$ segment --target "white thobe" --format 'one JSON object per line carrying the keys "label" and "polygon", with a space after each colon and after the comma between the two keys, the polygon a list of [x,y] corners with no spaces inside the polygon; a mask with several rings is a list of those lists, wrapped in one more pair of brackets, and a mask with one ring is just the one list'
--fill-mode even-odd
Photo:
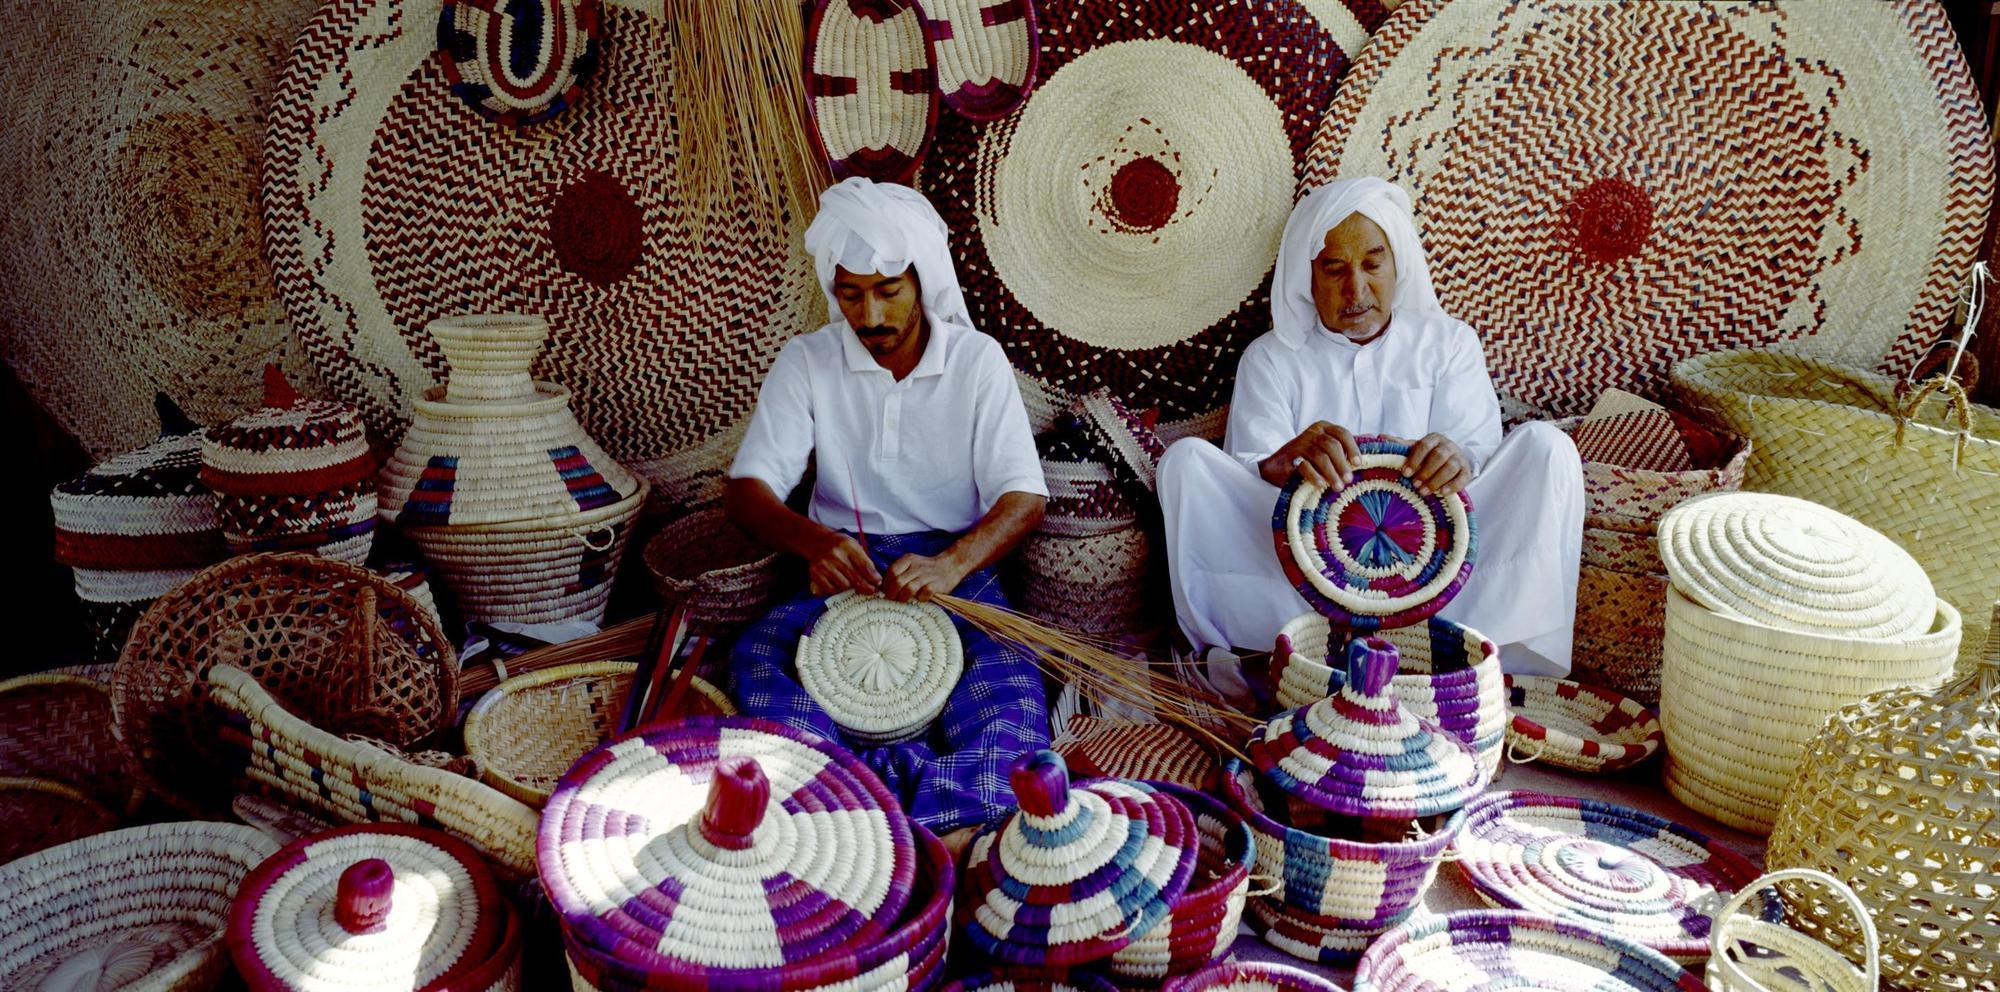
{"label": "white thobe", "polygon": [[1469,454],[1476,474],[1468,488],[1479,534],[1475,571],[1441,615],[1476,629],[1501,646],[1503,667],[1514,673],[1565,674],[1569,671],[1584,507],[1581,462],[1566,434],[1549,424],[1529,423],[1502,438],[1499,408],[1476,333],[1464,323],[1440,314],[1397,311],[1383,334],[1364,346],[1322,329],[1291,348],[1271,332],[1251,343],[1240,361],[1224,448],[1193,438],[1171,446],[1160,464],[1159,481],[1173,595],[1182,630],[1196,646],[1269,651],[1282,624],[1312,609],[1286,578],[1273,545],[1269,521],[1280,490],[1263,480],[1254,466],[1318,420],[1361,434],[1389,435],[1413,441],[1433,431],[1448,436]]}

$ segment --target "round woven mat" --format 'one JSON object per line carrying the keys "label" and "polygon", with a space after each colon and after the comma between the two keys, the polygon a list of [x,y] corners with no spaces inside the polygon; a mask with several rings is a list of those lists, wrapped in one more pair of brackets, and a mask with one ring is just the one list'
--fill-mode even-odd
{"label": "round woven mat", "polygon": [[1635,943],[1585,926],[1520,912],[1479,910],[1433,916],[1396,928],[1371,945],[1356,969],[1354,992],[1442,992],[1464,988],[1465,975],[1480,975],[1479,989],[1531,988],[1541,992],[1685,992],[1708,987],[1668,958]]}
{"label": "round woven mat", "polygon": [[944,116],[924,184],[950,227],[965,295],[981,329],[1001,340],[1014,364],[1046,395],[1028,397],[1031,408],[1104,385],[1137,408],[1157,407],[1167,424],[1200,418],[1226,404],[1240,350],[1268,327],[1268,276],[1290,204],[1297,163],[1337,81],[1382,11],[1375,3],[1296,0],[1167,0],[1141,5],[1105,0],[1044,0],[1036,4],[1041,81],[1021,109],[989,124]]}
{"label": "round woven mat", "polygon": [[1350,484],[1327,490],[1295,474],[1280,493],[1272,518],[1274,545],[1286,575],[1307,602],[1337,625],[1360,631],[1411,626],[1434,615],[1454,599],[1473,569],[1476,553],[1476,534],[1470,498],[1463,491],[1447,498],[1426,494],[1401,473],[1409,445],[1378,439],[1360,441],[1361,457]]}
{"label": "round woven mat", "polygon": [[7,175],[9,194],[0,205],[0,225],[11,233],[0,261],[0,351],[33,397],[96,456],[142,445],[158,432],[150,401],[156,390],[170,393],[198,422],[216,423],[257,405],[265,362],[305,368],[262,252],[264,232],[256,207],[262,136],[270,92],[297,32],[313,9],[311,0],[216,5],[190,0],[106,0],[58,7],[34,0],[5,0],[0,9],[20,50],[0,70],[9,97],[0,108],[0,173]]}
{"label": "round woven mat", "polygon": [[548,121],[574,104],[599,63],[602,46],[602,14],[597,0],[515,0],[503,6],[477,0],[443,0],[437,19],[441,57],[452,91],[481,115],[500,123],[524,126]]}
{"label": "round woven mat", "polygon": [[808,28],[806,46],[807,107],[812,120],[814,143],[838,180],[858,175],[882,182],[910,183],[932,143],[939,111],[932,48],[917,6],[909,0],[815,0]]}
{"label": "round woven mat", "polygon": [[223,808],[232,792],[226,756],[208,700],[207,671],[216,664],[244,669],[301,718],[333,734],[362,733],[407,748],[447,725],[456,703],[456,658],[434,615],[393,583],[360,567],[305,554],[259,554],[236,558],[201,573],[158,600],[135,625],[113,674],[112,702],[116,733],[154,793],[198,812]]}
{"label": "round woven mat", "polygon": [[795,663],[801,685],[841,728],[860,742],[886,744],[922,736],[942,710],[964,671],[963,647],[957,629],[943,609],[930,603],[902,603],[847,591],[831,597],[810,630],[799,641]]}
{"label": "round woven mat", "polygon": [[[1618,935],[1688,963],[1707,959],[1710,913],[1694,905],[1712,891],[1728,896],[1758,878],[1755,866],[1696,831],[1641,811],[1594,800],[1529,792],[1499,792],[1482,797],[1467,809],[1465,825],[1453,842],[1461,869],[1484,900],[1493,905],[1547,915]],[[1760,896],[1754,911],[1768,921],[1783,917],[1779,900]]]}
{"label": "round woven mat", "polygon": [[268,137],[263,194],[277,284],[307,350],[335,395],[359,406],[373,429],[393,441],[408,421],[413,400],[447,372],[443,355],[423,329],[432,318],[460,312],[522,312],[547,318],[553,332],[534,374],[572,388],[577,419],[615,458],[663,486],[663,497],[685,500],[717,487],[759,382],[785,340],[815,324],[824,301],[795,235],[764,219],[769,211],[738,184],[739,212],[695,239],[681,190],[665,27],[630,0],[605,2],[603,56],[587,97],[548,125],[522,129],[494,126],[452,95],[436,45],[436,21],[390,0],[336,0],[323,4],[304,30],[275,100]]}
{"label": "round woven mat", "polygon": [[1904,370],[1945,330],[1954,297],[1978,252],[1993,187],[1993,152],[1979,98],[1943,8],[1918,0],[1856,4],[1411,0],[1383,25],[1330,106],[1308,156],[1307,185],[1342,176],[1380,175],[1409,189],[1436,287],[1446,309],[1479,330],[1496,385],[1505,394],[1556,415],[1582,413],[1605,386],[1657,392],[1674,360],[1717,348],[1784,343],[1851,364]]}

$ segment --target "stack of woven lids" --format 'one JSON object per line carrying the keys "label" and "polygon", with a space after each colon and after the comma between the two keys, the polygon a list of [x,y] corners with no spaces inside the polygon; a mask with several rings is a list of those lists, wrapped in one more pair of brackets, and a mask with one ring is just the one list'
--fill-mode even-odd
{"label": "stack of woven lids", "polygon": [[852,754],[821,739],[766,721],[742,718],[690,718],[616,739],[584,757],[559,782],[542,815],[537,847],[541,881],[559,915],[575,984],[580,989],[839,988],[848,992],[929,988],[941,977],[955,867],[943,845],[905,815],[883,782]]}
{"label": "stack of woven lids", "polygon": [[341,828],[297,840],[263,862],[245,878],[231,906],[226,942],[237,969],[253,992],[335,992],[339,990],[510,992],[520,987],[521,927],[488,867],[466,843],[437,831],[406,825],[366,824]]}
{"label": "stack of woven lids", "polygon": [[1692,499],[1663,516],[1659,530],[1660,550],[1670,576],[1661,693],[1661,716],[1668,752],[1666,779],[1670,791],[1690,807],[1739,829],[1768,833],[1804,747],[1833,713],[1875,691],[1910,685],[1935,685],[1954,670],[1962,619],[1935,591],[1920,565],[1892,540],[1841,513],[1804,500],[1768,494],[1728,493]]}
{"label": "stack of woven lids", "polygon": [[827,599],[825,610],[799,642],[794,662],[801,686],[816,700],[852,742],[865,749],[923,737],[958,684],[964,668],[962,643],[955,625],[941,607],[927,603],[903,603],[847,591]]}
{"label": "stack of woven lids", "polygon": [[[1250,915],[1273,946],[1307,960],[1343,961],[1358,955],[1371,939],[1411,914],[1435,874],[1439,855],[1463,821],[1459,810],[1485,786],[1487,776],[1472,748],[1431,720],[1413,714],[1389,687],[1399,667],[1394,647],[1377,637],[1350,641],[1345,682],[1334,695],[1281,715],[1255,732],[1248,748],[1255,771],[1234,760],[1225,771],[1225,793],[1252,828],[1263,873],[1284,880],[1280,892],[1251,901]],[[1435,832],[1426,833],[1424,821],[1444,815],[1451,817]]]}
{"label": "stack of woven lids", "polygon": [[214,497],[201,482],[201,433],[163,395],[157,399],[164,431],[159,439],[139,449],[111,457],[79,477],[55,487],[50,497],[54,517],[56,562],[73,568],[76,592],[84,606],[93,635],[92,657],[99,662],[114,662],[133,623],[153,600],[226,556]]}
{"label": "stack of woven lids", "polygon": [[208,431],[203,436],[201,479],[214,491],[231,552],[304,551],[357,565],[364,564],[372,547],[376,522],[377,498],[372,478],[374,462],[359,412],[347,404],[301,398],[274,365],[266,368],[264,407]]}
{"label": "stack of woven lids", "polygon": [[413,423],[379,477],[382,514],[414,539],[444,580],[467,619],[539,622],[567,619],[601,620],[626,543],[649,486],[609,457],[577,424],[566,387],[533,380],[528,369],[550,331],[541,318],[510,314],[440,318],[427,327],[451,366],[447,385],[416,400]]}

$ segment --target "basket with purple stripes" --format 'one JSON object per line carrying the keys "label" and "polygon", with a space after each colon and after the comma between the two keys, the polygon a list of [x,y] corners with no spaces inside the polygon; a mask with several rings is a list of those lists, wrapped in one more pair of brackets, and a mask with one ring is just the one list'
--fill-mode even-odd
{"label": "basket with purple stripes", "polygon": [[1020,811],[975,836],[967,852],[961,907],[967,937],[982,954],[1008,966],[1057,970],[1108,957],[1163,922],[1193,878],[1200,838],[1192,812],[1177,799],[1155,789],[1111,778],[1071,786],[1062,758],[1045,749],[1019,758],[1010,775]]}
{"label": "basket with purple stripes", "polygon": [[1121,978],[1157,982],[1166,977],[1199,970],[1225,955],[1234,943],[1251,885],[1251,873],[1256,864],[1256,844],[1245,821],[1222,801],[1192,789],[1164,783],[1135,782],[1140,787],[1177,799],[1192,812],[1200,836],[1195,873],[1183,897],[1174,903],[1163,921],[1113,954],[1107,963],[1110,971]]}
{"label": "basket with purple stripes", "polygon": [[[1634,809],[1589,799],[1519,791],[1486,795],[1466,810],[1466,822],[1453,844],[1461,870],[1486,902],[1495,907],[1528,911],[1575,922],[1640,943],[1686,964],[1708,960],[1710,917],[1703,909],[1712,894],[1725,898],[1756,880],[1759,872],[1748,860],[1692,829]],[[1752,910],[1768,923],[1783,919],[1783,906],[1773,890],[1753,896]]]}
{"label": "basket with purple stripes", "polygon": [[[1479,910],[1446,914],[1399,927],[1373,944],[1358,964],[1353,992],[1458,992],[1470,988],[1530,988],[1552,992],[1706,992],[1707,986],[1672,960],[1648,948],[1588,926],[1515,911]],[[1477,986],[1466,985],[1468,975],[1482,976]]]}
{"label": "basket with purple stripes", "polygon": [[925,960],[924,928],[905,925],[910,906],[930,914],[929,901],[913,897],[920,881],[949,892],[949,866],[938,868],[937,848],[904,816],[888,788],[858,758],[830,743],[767,721],[738,718],[692,718],[626,735],[586,755],[560,780],[543,814],[536,848],[541,878],[562,923],[572,965],[583,982],[600,990],[693,988],[792,989],[822,986]]}
{"label": "basket with purple stripes", "polygon": [[1372,437],[1359,439],[1360,459],[1349,484],[1327,490],[1296,473],[1281,491],[1272,515],[1275,550],[1287,577],[1308,604],[1338,625],[1363,632],[1412,625],[1436,614],[1455,597],[1471,573],[1477,553],[1471,499],[1462,491],[1446,498],[1424,493],[1400,472],[1410,445]]}
{"label": "basket with purple stripes", "polygon": [[1398,649],[1398,673],[1391,681],[1391,690],[1412,714],[1433,721],[1473,749],[1489,779],[1497,775],[1504,753],[1510,714],[1497,646],[1478,631],[1454,621],[1434,616],[1420,624],[1361,634],[1334,625],[1317,612],[1299,614],[1282,628],[1267,665],[1254,655],[1246,660],[1246,674],[1253,693],[1272,711],[1297,709],[1337,693],[1346,682],[1345,659],[1349,644],[1357,637],[1376,636]]}
{"label": "basket with purple stripes", "polygon": [[1086,973],[1071,973],[1055,976],[1026,971],[1018,973],[999,970],[967,976],[945,987],[944,992],[1117,992],[1118,987],[1104,978]]}
{"label": "basket with purple stripes", "polygon": [[1163,987],[1163,992],[1342,992],[1337,986],[1327,980],[1299,969],[1270,963],[1228,961],[1217,963],[1192,974],[1169,980]]}

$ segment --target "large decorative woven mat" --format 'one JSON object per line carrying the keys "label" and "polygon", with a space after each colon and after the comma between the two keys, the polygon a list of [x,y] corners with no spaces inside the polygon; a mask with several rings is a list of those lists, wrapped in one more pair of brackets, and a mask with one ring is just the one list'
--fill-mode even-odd
{"label": "large decorative woven mat", "polygon": [[741,183],[739,209],[695,240],[681,189],[666,27],[633,0],[604,2],[601,63],[575,104],[553,120],[523,130],[485,120],[451,92],[436,46],[437,0],[331,0],[307,23],[275,99],[266,151],[266,219],[276,280],[302,340],[336,396],[360,407],[372,426],[392,440],[408,421],[412,400],[445,375],[445,360],[423,329],[434,317],[463,312],[525,312],[546,318],[553,329],[534,376],[569,386],[583,428],[622,462],[661,484],[665,497],[682,500],[718,483],[762,376],[785,339],[816,324],[824,303],[794,231],[782,230]]}
{"label": "large decorative woven mat", "polygon": [[1904,369],[1941,335],[1978,248],[1993,189],[1994,159],[1977,92],[1943,9],[1919,0],[1856,4],[1411,0],[1383,25],[1328,110],[1307,159],[1308,185],[1343,176],[1380,175],[1409,189],[1436,286],[1445,308],[1480,331],[1500,391],[1557,415],[1581,413],[1604,386],[1655,392],[1674,360],[1717,348],[1780,344],[1854,365]]}
{"label": "large decorative woven mat", "polygon": [[224,4],[185,0],[104,0],[55,6],[35,0],[4,0],[0,14],[18,48],[0,68],[7,99],[0,103],[0,169],[9,193],[0,203],[0,228],[9,232],[0,261],[0,354],[39,403],[98,458],[136,447],[158,433],[151,397],[164,390],[201,423],[216,423],[257,405],[265,362],[304,366],[264,258],[256,190],[267,101],[291,41],[315,5],[309,0]]}
{"label": "large decorative woven mat", "polygon": [[1373,0],[1173,0],[1134,5],[1105,0],[1045,0],[1037,4],[1040,82],[1021,109],[987,125],[944,115],[924,183],[952,230],[954,253],[975,324],[1001,341],[1027,380],[1030,410],[1104,385],[1136,409],[1158,407],[1163,426],[1195,420],[1226,405],[1241,348],[1268,327],[1268,282],[1299,161],[1340,76],[1383,13]]}

